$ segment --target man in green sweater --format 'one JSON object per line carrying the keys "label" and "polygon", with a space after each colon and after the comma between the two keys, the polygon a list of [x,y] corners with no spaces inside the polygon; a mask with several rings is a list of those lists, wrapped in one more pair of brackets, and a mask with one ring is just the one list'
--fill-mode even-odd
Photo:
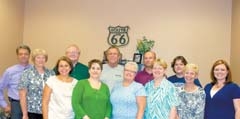
{"label": "man in green sweater", "polygon": [[[70,74],[70,76],[76,78],[78,80],[86,79],[89,78],[88,67],[85,65],[79,62],[80,53],[80,49],[79,48],[76,44],[71,44],[73,45],[69,45],[66,49],[65,55],[71,60],[73,64],[73,68]],[[54,69],[55,73],[56,71],[56,66]]]}

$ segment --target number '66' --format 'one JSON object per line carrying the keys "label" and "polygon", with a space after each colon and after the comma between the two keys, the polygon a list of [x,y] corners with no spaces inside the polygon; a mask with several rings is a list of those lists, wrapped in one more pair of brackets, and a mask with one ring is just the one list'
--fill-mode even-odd
{"label": "number '66'", "polygon": [[125,35],[123,33],[123,36],[122,34],[120,38],[116,38],[116,35],[113,35],[111,39],[111,43],[114,44],[119,44],[117,43],[124,44],[126,43],[126,39],[124,37]]}

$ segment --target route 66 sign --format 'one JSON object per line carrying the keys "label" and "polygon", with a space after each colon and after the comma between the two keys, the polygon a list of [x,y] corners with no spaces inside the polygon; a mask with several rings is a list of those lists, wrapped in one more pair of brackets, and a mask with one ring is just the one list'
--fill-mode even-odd
{"label": "route 66 sign", "polygon": [[111,27],[108,27],[109,32],[108,39],[108,43],[111,45],[117,46],[118,47],[127,45],[129,42],[129,38],[128,33],[129,27],[127,26],[123,27],[119,26],[113,27],[109,26]]}

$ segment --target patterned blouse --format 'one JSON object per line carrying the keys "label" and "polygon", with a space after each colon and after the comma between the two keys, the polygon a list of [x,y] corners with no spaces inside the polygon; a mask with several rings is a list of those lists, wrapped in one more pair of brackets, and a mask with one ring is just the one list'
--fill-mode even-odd
{"label": "patterned blouse", "polygon": [[27,91],[27,106],[28,112],[40,114],[42,114],[42,96],[43,88],[48,77],[49,77],[55,74],[54,71],[47,69],[43,69],[45,70],[43,75],[39,74],[36,68],[34,66],[24,71],[20,80],[18,87],[19,91],[21,89],[26,89]]}
{"label": "patterned blouse", "polygon": [[146,84],[145,87],[147,95],[147,104],[145,112],[145,119],[168,119],[169,117],[170,111],[172,107],[177,107],[175,106],[179,105],[179,101],[177,97],[177,94],[175,86],[170,82],[167,79],[163,78],[159,86],[157,87],[154,86],[154,80],[151,81]]}
{"label": "patterned blouse", "polygon": [[204,114],[205,100],[206,96],[203,88],[199,88],[193,92],[187,92],[184,90],[184,86],[178,88],[178,94],[180,101],[180,105],[178,106],[177,107],[178,114],[180,118],[181,119],[204,119]]}

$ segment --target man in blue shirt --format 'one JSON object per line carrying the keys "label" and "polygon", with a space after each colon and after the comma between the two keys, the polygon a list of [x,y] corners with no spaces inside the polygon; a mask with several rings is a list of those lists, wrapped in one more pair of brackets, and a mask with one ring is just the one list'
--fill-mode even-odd
{"label": "man in blue shirt", "polygon": [[[8,68],[6,70],[3,74],[0,81],[0,107],[2,107],[3,108],[5,113],[10,113],[11,115],[11,119],[21,119],[22,117],[22,113],[19,100],[19,92],[17,87],[20,80],[22,74],[24,70],[32,66],[29,63],[29,59],[31,51],[29,47],[26,45],[19,45],[16,50],[17,58],[19,63]],[[8,91],[8,97],[10,104],[7,103],[4,96],[4,90],[7,89]]]}

